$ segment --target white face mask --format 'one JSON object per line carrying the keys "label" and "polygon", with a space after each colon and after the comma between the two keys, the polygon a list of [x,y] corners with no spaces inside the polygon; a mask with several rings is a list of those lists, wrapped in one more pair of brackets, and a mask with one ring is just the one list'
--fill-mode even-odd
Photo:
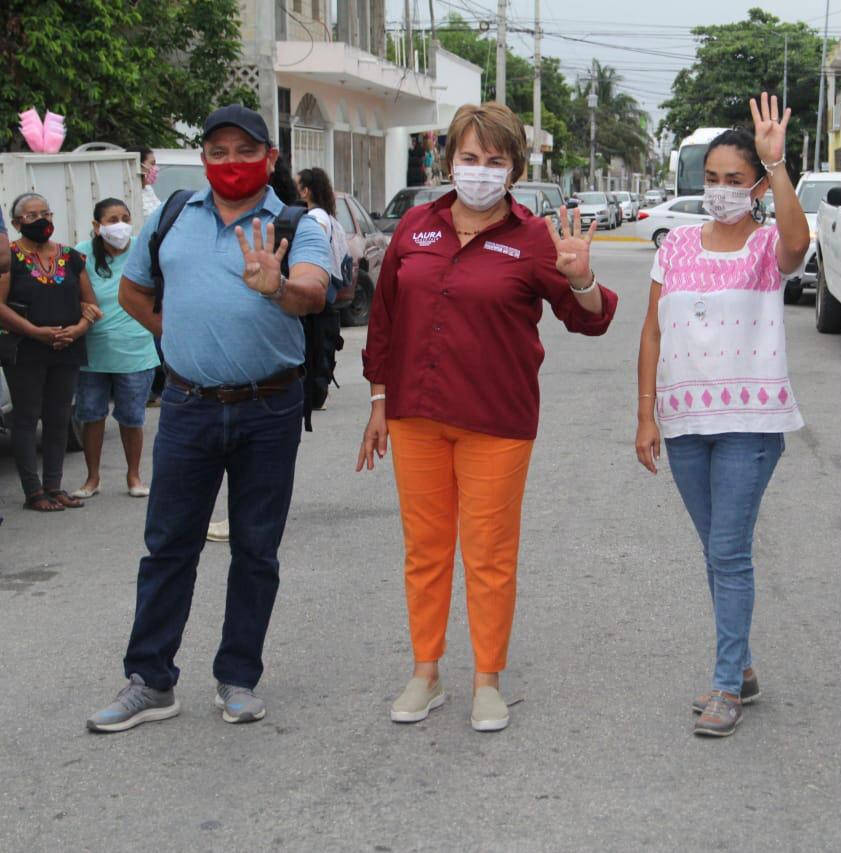
{"label": "white face mask", "polygon": [[453,167],[453,179],[459,200],[468,208],[478,211],[485,211],[491,209],[504,197],[507,190],[507,180],[511,170],[503,168],[461,165]]}
{"label": "white face mask", "polygon": [[124,249],[130,242],[132,231],[132,227],[130,223],[120,222],[100,226],[99,234],[108,244],[119,250]]}
{"label": "white face mask", "polygon": [[705,186],[702,206],[714,219],[725,224],[734,224],[752,212],[753,204],[750,193],[761,181],[761,177],[754,185],[748,188],[724,185]]}

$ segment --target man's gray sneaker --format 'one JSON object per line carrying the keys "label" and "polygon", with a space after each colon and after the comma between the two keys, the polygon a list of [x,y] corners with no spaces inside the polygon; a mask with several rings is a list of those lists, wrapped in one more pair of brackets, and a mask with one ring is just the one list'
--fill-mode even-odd
{"label": "man's gray sneaker", "polygon": [[86,723],[88,729],[93,732],[120,732],[150,721],[159,721],[173,717],[180,713],[180,703],[174,696],[173,688],[162,691],[147,686],[139,674],[131,674],[129,682],[118,694],[114,702],[91,716]]}
{"label": "man's gray sneaker", "polygon": [[[762,695],[758,683],[758,678],[755,673],[750,679],[744,679],[740,695],[742,705],[750,704],[755,701]],[[711,693],[706,693],[695,698],[692,703],[692,709],[694,713],[702,714],[710,698]]]}
{"label": "man's gray sneaker", "polygon": [[694,728],[694,734],[721,737],[732,735],[738,724],[742,721],[743,713],[741,703],[729,698],[721,691],[713,690],[701,716],[697,719]]}
{"label": "man's gray sneaker", "polygon": [[266,711],[265,703],[253,693],[250,689],[240,686],[218,683],[217,692],[214,703],[216,707],[223,709],[222,718],[229,723],[241,723],[257,721],[265,717]]}

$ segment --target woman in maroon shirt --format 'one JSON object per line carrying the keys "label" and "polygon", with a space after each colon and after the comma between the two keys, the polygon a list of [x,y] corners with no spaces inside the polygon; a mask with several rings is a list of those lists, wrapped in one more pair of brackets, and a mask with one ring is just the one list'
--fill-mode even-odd
{"label": "woman in maroon shirt", "polygon": [[592,335],[604,334],[616,309],[617,295],[596,283],[588,253],[596,223],[583,238],[577,209],[571,230],[562,208],[563,238],[543,219],[535,216],[514,201],[507,191],[526,166],[526,137],[521,121],[508,107],[492,103],[461,107],[448,130],[446,161],[456,189],[435,202],[408,210],[395,232],[378,279],[363,356],[364,374],[371,383],[372,410],[356,468],[373,468],[375,452],[382,459],[391,434],[406,549],[405,572],[410,627],[415,661],[413,677],[390,711],[395,722],[417,722],[445,701],[437,664],[444,652],[456,539],[460,535],[466,577],[468,610],[475,664],[472,724],[475,730],[499,730],[508,724],[508,708],[499,693],[499,673],[505,666],[514,608],[521,507],[531,449],[537,428],[539,401],[538,371],[544,355],[537,328],[545,299],[569,331]]}

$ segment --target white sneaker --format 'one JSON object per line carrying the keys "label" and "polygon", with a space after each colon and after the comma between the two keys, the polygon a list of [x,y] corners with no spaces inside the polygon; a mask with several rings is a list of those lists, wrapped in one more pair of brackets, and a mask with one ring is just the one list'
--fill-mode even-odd
{"label": "white sneaker", "polygon": [[418,722],[426,718],[430,711],[443,705],[446,697],[439,680],[430,685],[427,679],[422,677],[413,677],[399,697],[393,703],[390,714],[392,721],[404,723]]}
{"label": "white sneaker", "polygon": [[230,537],[229,524],[229,519],[224,520],[219,522],[209,524],[206,536],[207,540],[217,542],[228,542]]}

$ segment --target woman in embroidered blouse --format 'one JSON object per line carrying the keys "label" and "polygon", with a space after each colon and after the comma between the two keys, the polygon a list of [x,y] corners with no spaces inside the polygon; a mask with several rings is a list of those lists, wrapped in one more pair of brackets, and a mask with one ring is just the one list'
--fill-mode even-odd
{"label": "woman in embroidered blouse", "polygon": [[[780,118],[776,98],[763,93],[759,104],[749,101],[756,134],[741,130],[725,131],[711,143],[705,157],[705,208],[714,218],[704,225],[680,227],[669,232],[654,261],[648,313],[642,331],[639,358],[639,406],[636,451],[640,463],[656,474],[662,430],[673,477],[701,540],[714,607],[717,641],[712,691],[696,698],[691,707],[700,715],[693,730],[700,735],[731,735],[742,718],[742,706],[761,695],[748,646],[754,597],[752,538],[761,500],[784,446],[783,433],[804,425],[787,376],[781,276],[798,268],[809,245],[809,228],[784,165],[785,135],[790,109]],[[769,185],[774,195],[777,226],[761,227],[750,214]]]}
{"label": "woman in embroidered blouse", "polygon": [[[4,367],[12,401],[12,448],[26,499],[24,507],[43,512],[51,512],[85,505],[61,489],[62,470],[73,397],[80,365],[86,364],[85,334],[96,317],[101,315],[85,267],[85,258],[73,249],[50,240],[53,230],[52,213],[46,200],[38,194],[27,193],[15,200],[11,207],[11,223],[22,235],[11,246],[11,270],[0,277],[0,325],[21,337],[14,364]],[[36,429],[39,418],[42,422],[43,481],[37,474]]]}

